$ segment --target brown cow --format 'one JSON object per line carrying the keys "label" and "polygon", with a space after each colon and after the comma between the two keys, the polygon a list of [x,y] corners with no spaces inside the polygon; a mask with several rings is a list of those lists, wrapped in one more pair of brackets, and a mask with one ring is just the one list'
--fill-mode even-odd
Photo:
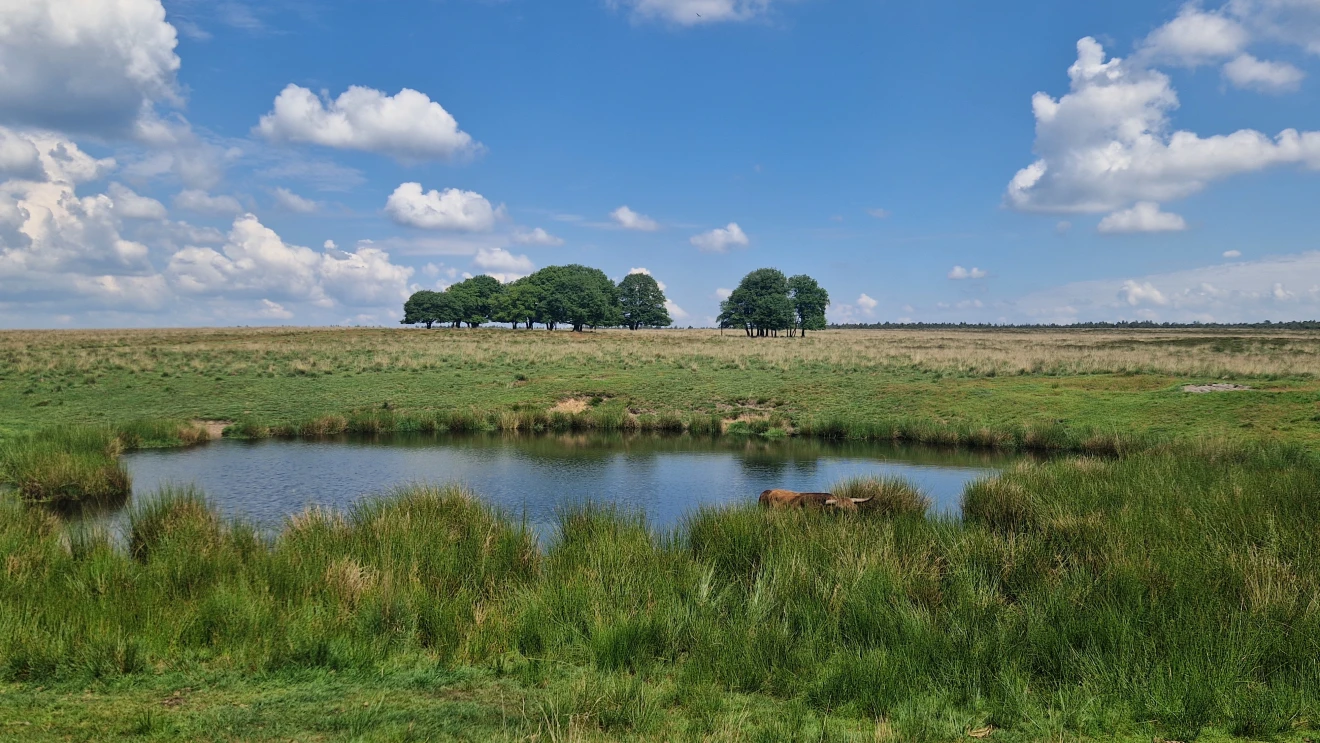
{"label": "brown cow", "polygon": [[840,498],[828,493],[801,493],[793,491],[774,489],[763,491],[759,498],[759,502],[762,507],[773,509],[804,508],[835,508],[846,511],[857,511],[859,505],[869,502],[872,498],[860,499]]}

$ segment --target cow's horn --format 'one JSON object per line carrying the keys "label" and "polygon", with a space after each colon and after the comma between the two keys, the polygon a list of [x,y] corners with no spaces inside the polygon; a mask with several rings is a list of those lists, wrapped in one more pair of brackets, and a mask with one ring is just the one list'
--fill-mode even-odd
{"label": "cow's horn", "polygon": [[830,506],[838,505],[838,500],[834,498],[831,498],[824,501],[824,504]]}
{"label": "cow's horn", "polygon": [[853,503],[858,505],[863,504],[869,502],[874,499],[874,496],[862,499],[850,499]]}

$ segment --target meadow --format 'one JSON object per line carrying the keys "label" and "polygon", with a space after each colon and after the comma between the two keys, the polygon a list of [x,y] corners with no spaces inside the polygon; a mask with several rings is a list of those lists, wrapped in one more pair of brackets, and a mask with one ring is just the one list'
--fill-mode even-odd
{"label": "meadow", "polygon": [[[523,330],[226,329],[222,330],[46,331],[0,332],[0,438],[65,423],[117,425],[141,419],[215,420],[286,429],[323,417],[383,410],[405,417],[460,413],[485,417],[502,412],[548,412],[577,399],[625,416],[783,417],[797,424],[828,421],[944,423],[1004,430],[1036,425],[1166,437],[1262,437],[1310,443],[1320,440],[1320,333],[1231,331],[828,331],[791,339],[753,339],[717,331],[606,331],[575,335]],[[1257,391],[1230,395],[1182,394],[1182,384],[1239,380]]]}
{"label": "meadow", "polygon": [[[1168,740],[1311,740],[1320,725],[1320,461],[1316,458],[1319,334],[1252,331],[853,331],[759,340],[707,331],[569,333],[326,329],[0,333],[0,476],[15,487],[0,497],[0,739],[409,740]],[[291,516],[276,534],[220,518],[201,493],[181,489],[135,505],[123,537],[63,519],[39,504],[114,498],[115,455],[126,448],[193,444],[224,429],[227,436],[313,435],[335,431],[607,428],[707,435],[870,437],[1054,452],[969,487],[961,519],[927,514],[920,494],[892,480],[838,483],[838,492],[877,497],[861,513],[763,512],[751,506],[695,512],[674,532],[654,533],[641,516],[593,506],[564,513],[554,537],[540,544],[525,525],[451,484],[420,485],[341,513],[315,510]],[[1186,394],[1182,385],[1226,381],[1253,388],[1242,393]]]}

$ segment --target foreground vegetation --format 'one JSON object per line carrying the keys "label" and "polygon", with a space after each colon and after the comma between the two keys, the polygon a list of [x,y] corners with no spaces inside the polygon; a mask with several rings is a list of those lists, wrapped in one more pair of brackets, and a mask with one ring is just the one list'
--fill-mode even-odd
{"label": "foreground vegetation", "polygon": [[964,522],[928,517],[910,489],[893,482],[847,483],[885,504],[857,515],[729,509],[697,512],[675,534],[653,535],[639,517],[594,507],[563,514],[556,538],[541,551],[531,533],[454,488],[415,488],[342,514],[312,510],[290,519],[276,537],[218,518],[197,492],[173,491],[136,508],[122,547],[102,532],[71,527],[11,499],[0,517],[0,606],[0,680],[15,685],[0,695],[0,718],[28,721],[23,736],[63,738],[111,708],[120,732],[168,737],[487,738],[560,740],[617,737],[713,740],[855,739],[946,740],[991,732],[996,740],[1080,737],[1186,740],[1224,736],[1301,740],[1320,724],[1320,501],[1313,496],[1320,465],[1309,453],[1277,446],[1154,450],[1120,459],[1077,458],[1027,464],[968,488]]}
{"label": "foreground vegetation", "polygon": [[[829,331],[781,341],[707,331],[563,333],[480,330],[406,331],[269,329],[0,334],[0,740],[157,739],[768,740],[1134,739],[1311,739],[1320,725],[1320,469],[1320,335],[1287,331]],[[276,533],[220,519],[199,493],[178,490],[137,504],[122,536],[36,506],[120,506],[130,486],[117,454],[133,447],[189,445],[221,433],[230,436],[303,436],[345,432],[629,430],[732,436],[863,438],[1053,451],[1066,457],[1022,465],[966,491],[964,521],[926,516],[920,494],[898,482],[839,482],[838,492],[875,501],[859,516],[732,509],[697,512],[675,534],[652,534],[640,517],[595,507],[566,514],[550,544],[456,488],[419,487],[343,514],[313,511],[293,517]],[[1181,386],[1219,380],[1252,387],[1245,393],[1190,395]]]}

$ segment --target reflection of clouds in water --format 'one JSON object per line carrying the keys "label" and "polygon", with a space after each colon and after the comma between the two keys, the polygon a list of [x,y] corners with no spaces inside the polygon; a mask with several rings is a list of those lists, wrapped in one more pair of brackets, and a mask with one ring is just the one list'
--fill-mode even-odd
{"label": "reflection of clouds in water", "polygon": [[553,531],[557,511],[587,502],[616,505],[628,512],[643,511],[654,528],[670,529],[702,505],[752,503],[762,490],[774,487],[817,492],[849,477],[878,474],[908,477],[932,497],[937,512],[956,511],[965,485],[1008,459],[981,453],[895,448],[883,445],[792,440],[780,442],[718,440],[684,437],[627,437],[574,434],[543,437],[384,437],[376,440],[219,442],[187,450],[134,452],[124,457],[139,494],[149,493],[165,482],[198,484],[227,515],[245,517],[268,527],[278,527],[286,516],[313,504],[345,509],[363,497],[387,493],[394,488],[416,482],[464,484],[491,504],[535,526],[543,538]]}

